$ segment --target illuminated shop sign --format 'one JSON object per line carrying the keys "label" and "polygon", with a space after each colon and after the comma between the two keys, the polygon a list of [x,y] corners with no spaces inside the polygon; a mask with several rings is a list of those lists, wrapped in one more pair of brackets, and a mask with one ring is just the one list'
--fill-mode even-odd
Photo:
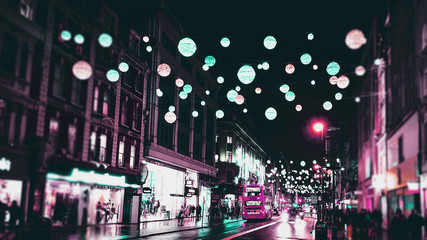
{"label": "illuminated shop sign", "polygon": [[151,188],[148,187],[144,187],[143,189],[143,193],[146,194],[151,194],[152,192]]}
{"label": "illuminated shop sign", "polygon": [[134,184],[130,184],[126,183],[126,176],[113,176],[106,173],[104,174],[96,173],[93,171],[82,171],[77,168],[73,168],[71,175],[67,176],[57,174],[53,173],[48,173],[47,178],[51,180],[62,180],[70,182],[79,182],[91,184],[95,184],[112,186],[121,187],[126,187],[139,188],[141,185]]}
{"label": "illuminated shop sign", "polygon": [[5,171],[9,172],[11,169],[11,162],[10,160],[3,157],[0,160],[0,171]]}

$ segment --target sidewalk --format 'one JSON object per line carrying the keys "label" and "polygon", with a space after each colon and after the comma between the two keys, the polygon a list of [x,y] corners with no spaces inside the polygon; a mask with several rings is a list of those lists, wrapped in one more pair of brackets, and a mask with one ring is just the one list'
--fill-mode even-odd
{"label": "sidewalk", "polygon": [[[152,236],[167,233],[184,231],[216,226],[234,222],[243,221],[241,218],[237,219],[230,219],[218,220],[214,222],[209,222],[207,217],[203,218],[203,224],[201,218],[197,222],[195,217],[193,218],[184,218],[184,226],[178,226],[178,221],[177,219],[143,222],[139,224],[108,224],[94,225],[85,227],[67,226],[63,227],[37,228],[30,228],[27,226],[18,230],[16,235],[10,233],[10,237],[4,239],[69,239],[73,240],[84,239],[95,239],[99,240],[106,239],[136,239],[136,238]],[[0,238],[3,239],[1,233],[0,234]]]}

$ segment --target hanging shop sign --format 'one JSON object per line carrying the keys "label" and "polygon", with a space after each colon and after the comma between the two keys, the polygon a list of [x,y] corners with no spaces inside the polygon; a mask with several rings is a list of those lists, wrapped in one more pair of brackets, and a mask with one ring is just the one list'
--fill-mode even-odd
{"label": "hanging shop sign", "polygon": [[142,193],[147,194],[151,194],[152,192],[151,188],[147,187],[145,187],[142,189]]}
{"label": "hanging shop sign", "polygon": [[196,197],[199,193],[198,194],[198,189],[196,188],[189,187],[185,187],[185,195],[188,197],[192,197],[190,196],[196,195]]}

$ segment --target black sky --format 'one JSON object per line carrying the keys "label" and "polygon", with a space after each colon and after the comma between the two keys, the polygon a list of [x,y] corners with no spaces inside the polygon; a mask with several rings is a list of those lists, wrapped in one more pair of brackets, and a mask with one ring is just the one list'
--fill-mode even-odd
{"label": "black sky", "polygon": [[[282,151],[285,157],[295,161],[316,159],[321,157],[320,137],[312,136],[309,125],[315,119],[323,119],[333,126],[339,126],[343,120],[351,118],[357,108],[354,101],[356,81],[363,80],[354,74],[354,69],[359,63],[364,47],[358,50],[351,50],[346,47],[344,40],[348,31],[357,28],[368,34],[374,8],[371,1],[347,1],[343,0],[323,1],[257,1],[223,0],[211,1],[191,0],[187,1],[165,0],[167,4],[190,38],[194,40],[203,56],[212,55],[217,59],[216,65],[209,70],[215,76],[222,75],[226,80],[221,86],[219,98],[220,107],[238,112],[243,116],[242,109],[246,107],[255,124],[253,131],[264,147],[269,151]],[[342,66],[338,76],[344,74],[350,78],[350,86],[343,90],[329,84],[329,76],[324,69],[331,60],[337,62]],[[250,64],[256,71],[256,77],[253,83],[244,86],[237,78],[237,71],[243,64]],[[229,103],[225,96],[228,90],[233,89],[238,85],[243,89],[239,92],[246,98],[245,104],[239,106],[234,103]],[[292,102],[287,102],[278,87],[286,82],[296,94],[296,99]],[[272,50],[264,49],[263,40],[268,34],[277,38],[277,47]],[[279,115],[272,122],[266,119],[264,113],[268,107],[275,107]],[[310,53],[313,59],[312,63],[306,66],[300,63],[300,56],[304,53]],[[296,66],[296,71],[291,76],[285,73],[284,68],[289,62]],[[229,48],[220,47],[219,41],[224,35],[232,41]],[[271,67],[268,71],[258,70],[256,65],[267,60]],[[325,111],[322,105],[327,99],[335,105],[331,111]],[[339,91],[344,95],[343,100],[337,102],[333,96]],[[302,104],[303,108],[301,112],[295,111],[295,104]],[[257,87],[261,87],[263,91],[259,96],[253,91]],[[311,42],[306,37],[312,31],[314,38]],[[312,68],[312,64],[317,64],[319,68],[316,72]],[[316,85],[312,86],[309,81],[316,80]]]}

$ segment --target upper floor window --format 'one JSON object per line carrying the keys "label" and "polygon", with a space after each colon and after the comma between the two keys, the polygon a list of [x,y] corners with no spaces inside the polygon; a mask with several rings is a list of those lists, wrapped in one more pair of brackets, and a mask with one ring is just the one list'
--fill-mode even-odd
{"label": "upper floor window", "polygon": [[0,69],[1,69],[13,75],[15,74],[16,58],[18,46],[18,40],[13,36],[5,32],[3,40],[3,45],[0,54]]}
{"label": "upper floor window", "polygon": [[20,14],[26,18],[32,20],[32,11],[33,13],[31,6],[31,0],[20,0],[20,7],[19,5]]}
{"label": "upper floor window", "polygon": [[126,96],[124,96],[121,101],[121,114],[120,121],[121,119],[121,124],[124,125],[128,126],[129,125],[128,122],[129,117],[128,115],[129,111],[128,106],[128,97]]}
{"label": "upper floor window", "polygon": [[136,91],[139,91],[137,92],[143,93],[143,77],[141,73],[136,73],[135,83],[135,87]]}
{"label": "upper floor window", "polygon": [[107,135],[103,134],[101,134],[100,137],[100,144],[99,159],[101,162],[105,162],[106,158],[107,139]]}
{"label": "upper floor window", "polygon": [[61,59],[60,62],[55,63],[54,67],[53,86],[53,94],[60,97],[64,97],[65,74],[64,61],[65,60]]}
{"label": "upper floor window", "polygon": [[119,141],[118,158],[117,165],[120,167],[122,167],[124,162],[124,158],[125,142],[123,141]]}
{"label": "upper floor window", "polygon": [[129,168],[133,169],[135,165],[135,153],[136,147],[135,145],[131,145],[130,150],[130,157]]}
{"label": "upper floor window", "polygon": [[78,79],[74,77],[72,79],[72,84],[71,101],[74,103],[80,105],[82,105],[82,84],[81,80]]}
{"label": "upper floor window", "polygon": [[132,51],[136,54],[138,55],[139,53],[139,46],[140,42],[139,37],[133,34],[131,34],[130,37],[129,46],[131,51]]}
{"label": "upper floor window", "polygon": [[141,117],[140,104],[139,102],[135,102],[133,103],[132,120],[132,127],[137,130],[139,130],[141,129],[141,125],[140,121]]}
{"label": "upper floor window", "polygon": [[421,40],[422,44],[422,50],[424,50],[426,48],[427,44],[427,23],[425,23],[423,27],[422,38]]}
{"label": "upper floor window", "polygon": [[116,33],[117,21],[117,17],[110,13],[106,11],[104,11],[103,20],[103,25],[105,28],[109,33],[114,34]]}
{"label": "upper floor window", "polygon": [[231,136],[227,136],[227,143],[230,144],[232,143],[232,137]]}

